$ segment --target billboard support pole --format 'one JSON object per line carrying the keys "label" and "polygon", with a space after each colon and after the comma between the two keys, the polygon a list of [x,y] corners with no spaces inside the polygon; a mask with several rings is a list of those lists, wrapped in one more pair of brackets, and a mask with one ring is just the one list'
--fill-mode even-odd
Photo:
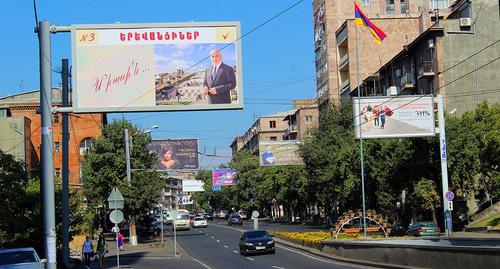
{"label": "billboard support pole", "polygon": [[42,205],[43,227],[45,243],[44,248],[47,260],[46,269],[56,269],[57,265],[56,256],[56,237],[55,214],[54,176],[52,144],[53,144],[52,131],[52,95],[51,64],[51,45],[49,25],[49,21],[40,21],[38,27],[39,48],[40,68],[40,97],[41,119],[42,132],[41,139],[41,185]]}
{"label": "billboard support pole", "polygon": [[450,237],[452,230],[452,222],[451,213],[448,202],[445,195],[448,191],[449,185],[448,181],[447,160],[446,135],[445,134],[445,121],[443,100],[442,95],[437,95],[438,103],[438,119],[439,125],[440,147],[441,166],[442,178],[442,196],[444,219],[444,225],[447,237]]}
{"label": "billboard support pole", "polygon": [[[130,154],[129,137],[128,128],[125,128],[124,131],[125,138],[126,156],[126,172],[129,190],[131,187],[131,171],[130,158]],[[136,244],[137,246],[137,237],[135,233],[135,220],[133,216],[131,216],[130,219],[129,233],[130,237],[130,244],[135,246]]]}
{"label": "billboard support pole", "polygon": [[[68,143],[69,139],[68,124],[68,113],[63,111],[62,116],[62,196],[61,200],[62,234],[62,259],[65,266],[69,268],[70,266],[70,260],[69,253],[70,255],[69,242],[69,182],[68,175],[69,177],[68,160]],[[67,107],[69,103],[68,101],[69,93],[68,95],[69,90],[68,83],[69,76],[68,59],[62,59],[62,68],[61,72],[62,82],[62,106]]]}
{"label": "billboard support pole", "polygon": [[[362,210],[363,228],[364,236],[367,237],[366,230],[366,212],[365,203],[364,168],[363,144],[361,121],[361,112],[357,110],[358,116],[359,137],[360,139],[360,152],[361,172],[361,176],[362,198]],[[358,110],[361,110],[360,103],[359,69],[358,42],[358,28],[356,25],[356,33],[355,37],[356,41],[356,80],[358,100]]]}

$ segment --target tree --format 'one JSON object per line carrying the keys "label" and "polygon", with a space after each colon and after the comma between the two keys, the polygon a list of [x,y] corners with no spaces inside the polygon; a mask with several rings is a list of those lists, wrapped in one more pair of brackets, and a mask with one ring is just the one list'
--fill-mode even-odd
{"label": "tree", "polygon": [[[102,137],[92,140],[92,146],[89,152],[85,154],[85,158],[83,162],[82,176],[84,184],[84,193],[89,205],[94,207],[101,206],[107,207],[107,199],[113,187],[118,187],[125,200],[125,204],[124,213],[130,217],[137,217],[145,213],[154,205],[156,200],[160,197],[161,190],[164,184],[156,170],[156,155],[148,151],[147,147],[150,140],[150,135],[146,134],[126,120],[117,120],[102,128]],[[129,189],[126,173],[126,167],[124,133],[126,127],[129,131],[131,143],[130,144],[131,151],[130,153],[131,167],[133,170],[131,178],[131,186]]]}

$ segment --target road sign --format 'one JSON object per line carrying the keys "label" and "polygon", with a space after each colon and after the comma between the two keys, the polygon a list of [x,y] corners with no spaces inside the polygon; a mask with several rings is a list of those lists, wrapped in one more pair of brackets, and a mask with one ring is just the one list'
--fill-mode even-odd
{"label": "road sign", "polygon": [[445,197],[448,201],[452,201],[454,198],[454,193],[451,191],[449,191],[445,193]]}
{"label": "road sign", "polygon": [[252,217],[254,218],[258,218],[260,214],[259,213],[259,212],[255,210],[255,211],[252,212]]}
{"label": "road sign", "polygon": [[123,212],[119,210],[116,209],[111,212],[109,217],[110,217],[111,222],[115,224],[118,223],[122,222],[124,217]]}
{"label": "road sign", "polygon": [[119,191],[118,188],[115,187],[110,194],[107,199],[109,203],[109,209],[123,209],[124,207],[124,199],[122,195]]}
{"label": "road sign", "polygon": [[452,211],[453,209],[453,202],[452,201],[448,201],[448,210]]}

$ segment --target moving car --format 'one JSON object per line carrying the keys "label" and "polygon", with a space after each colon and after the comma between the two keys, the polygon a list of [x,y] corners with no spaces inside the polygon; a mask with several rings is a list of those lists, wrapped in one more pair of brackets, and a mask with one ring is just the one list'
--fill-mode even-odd
{"label": "moving car", "polygon": [[234,224],[242,226],[243,224],[243,219],[237,214],[233,214],[229,216],[228,221],[228,226],[230,226]]}
{"label": "moving car", "polygon": [[275,243],[271,235],[265,230],[252,230],[244,232],[240,239],[239,245],[240,253],[241,255],[245,255],[255,253],[270,253],[275,254]]}
{"label": "moving car", "polygon": [[213,221],[214,218],[212,213],[206,213],[202,216],[207,220]]}
{"label": "moving car", "polygon": [[41,260],[36,252],[33,248],[18,248],[16,249],[4,249],[0,250],[0,268],[33,269],[41,269],[45,267],[46,259]]}
{"label": "moving car", "polygon": [[193,228],[195,228],[202,227],[207,228],[208,224],[207,225],[207,220],[205,218],[201,217],[195,217],[192,224]]}
{"label": "moving car", "polygon": [[190,230],[191,226],[190,221],[190,216],[185,214],[182,214],[178,216],[177,219],[173,222],[175,230]]}
{"label": "moving car", "polygon": [[439,228],[438,228],[437,224],[434,223],[429,221],[418,221],[409,228],[407,232],[408,235],[421,236],[439,236],[440,234]]}

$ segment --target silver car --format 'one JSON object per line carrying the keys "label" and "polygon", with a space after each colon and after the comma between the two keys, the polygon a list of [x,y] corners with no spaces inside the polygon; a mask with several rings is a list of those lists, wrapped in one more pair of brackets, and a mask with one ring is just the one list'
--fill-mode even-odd
{"label": "silver car", "polygon": [[9,268],[16,269],[41,269],[45,267],[46,259],[41,260],[36,252],[33,248],[18,248],[16,249],[6,249],[0,250],[0,269],[5,269]]}

